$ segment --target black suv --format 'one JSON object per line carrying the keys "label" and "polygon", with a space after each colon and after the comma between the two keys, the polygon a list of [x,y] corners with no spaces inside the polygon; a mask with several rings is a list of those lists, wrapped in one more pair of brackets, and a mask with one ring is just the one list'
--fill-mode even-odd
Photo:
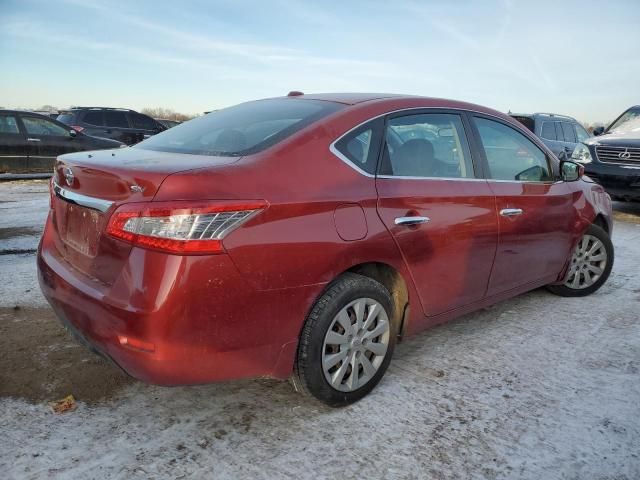
{"label": "black suv", "polygon": [[166,129],[167,128],[149,116],[127,109],[99,107],[75,107],[60,114],[57,119],[77,130],[94,136],[118,140],[128,145],[132,145]]}
{"label": "black suv", "polygon": [[571,156],[578,143],[586,141],[590,136],[583,126],[572,117],[549,113],[519,114],[513,114],[509,113],[509,115],[521,123],[542,140],[545,145],[558,157]]}
{"label": "black suv", "polygon": [[0,173],[51,172],[57,156],[78,151],[118,148],[125,145],[118,141],[94,137],[76,131],[50,117],[31,112],[8,110],[0,110]]}
{"label": "black suv", "polygon": [[640,105],[629,108],[621,115],[607,128],[601,127],[594,130],[595,137],[589,139],[577,147],[572,156],[572,160],[582,163],[588,176],[602,185],[613,198],[627,200],[640,200]]}

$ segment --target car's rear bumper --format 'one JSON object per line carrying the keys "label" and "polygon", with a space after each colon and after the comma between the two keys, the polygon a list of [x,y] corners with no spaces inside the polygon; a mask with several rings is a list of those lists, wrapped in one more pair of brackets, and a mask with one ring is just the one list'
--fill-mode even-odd
{"label": "car's rear bumper", "polygon": [[626,165],[599,163],[594,162],[585,166],[586,174],[599,184],[601,184],[610,195],[615,198],[640,199],[640,164],[638,167]]}
{"label": "car's rear bumper", "polygon": [[[182,257],[179,267],[162,278],[148,278],[140,265],[126,269],[138,273],[138,278],[108,288],[103,285],[95,285],[58,255],[53,244],[51,228],[46,228],[41,243],[38,256],[38,272],[41,289],[61,321],[88,346],[111,359],[130,375],[145,382],[164,385],[198,384],[237,378],[267,376],[285,378],[290,375],[297,346],[297,338],[309,306],[322,287],[317,285],[285,290],[253,291],[239,274],[228,256]],[[202,279],[203,268],[211,275],[208,282]],[[139,255],[164,255],[158,252],[143,251]]]}

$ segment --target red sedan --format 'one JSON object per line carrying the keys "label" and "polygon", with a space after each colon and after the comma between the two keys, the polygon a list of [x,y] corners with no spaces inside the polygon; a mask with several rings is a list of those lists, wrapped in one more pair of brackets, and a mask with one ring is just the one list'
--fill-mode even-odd
{"label": "red sedan", "polygon": [[368,94],[302,95],[296,92],[287,97],[254,101],[218,111],[175,127],[130,148],[60,156],[51,185],[51,208],[39,251],[38,263],[41,288],[61,320],[81,339],[141,381],[164,385],[197,384],[244,377],[292,378],[295,388],[334,406],[352,403],[372,390],[387,369],[396,341],[436,324],[542,286],[561,296],[582,296],[594,292],[607,280],[614,260],[610,196],[584,175],[580,165],[558,159],[532,134],[506,115],[477,105],[433,98]]}

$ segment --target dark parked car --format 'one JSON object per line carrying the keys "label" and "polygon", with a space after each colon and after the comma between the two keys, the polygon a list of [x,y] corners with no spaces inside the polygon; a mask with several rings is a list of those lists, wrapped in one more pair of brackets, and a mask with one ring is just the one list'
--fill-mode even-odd
{"label": "dark parked car", "polygon": [[174,120],[164,119],[155,119],[156,121],[160,123],[168,129],[178,125],[183,122]]}
{"label": "dark parked car", "polygon": [[59,157],[53,181],[51,209],[39,248],[38,263],[40,286],[60,319],[88,343],[140,380],[163,385],[196,384],[247,377],[292,378],[295,388],[333,406],[346,405],[363,397],[379,382],[391,359],[396,339],[544,285],[558,295],[574,297],[592,294],[607,280],[613,263],[611,200],[600,185],[581,179],[583,168],[572,161],[559,161],[537,137],[506,115],[478,105],[441,99],[373,94],[325,94],[266,99],[234,106],[196,119],[121,151]]}
{"label": "dark parked car", "polygon": [[586,141],[590,136],[586,129],[576,120],[572,117],[549,113],[519,114],[509,114],[542,140],[545,145],[559,158],[565,156],[570,157],[578,143]]}
{"label": "dark parked car", "polygon": [[583,164],[589,177],[601,184],[613,198],[624,200],[640,200],[640,106],[635,106],[628,109],[607,128],[601,127],[594,130],[595,137],[589,139],[577,147],[571,159]]}
{"label": "dark parked car", "polygon": [[166,127],[149,116],[127,109],[99,107],[75,107],[60,114],[57,119],[75,129],[93,136],[114,139],[129,145],[135,144],[166,129]]}
{"label": "dark parked car", "polygon": [[48,172],[52,170],[56,157],[63,154],[81,151],[117,148],[123,146],[122,142],[89,136],[71,129],[66,125],[46,116],[31,112],[7,110],[0,110],[0,173]]}

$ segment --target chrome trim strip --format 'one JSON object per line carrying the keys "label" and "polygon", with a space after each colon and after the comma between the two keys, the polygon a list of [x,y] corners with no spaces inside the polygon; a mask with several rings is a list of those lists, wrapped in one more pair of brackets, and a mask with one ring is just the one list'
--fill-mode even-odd
{"label": "chrome trim strip", "polygon": [[464,181],[475,181],[486,182],[488,179],[480,178],[454,177],[431,177],[409,176],[405,176],[383,175],[378,175],[377,178],[380,179],[394,179],[417,180],[429,180]]}
{"label": "chrome trim strip", "polygon": [[335,143],[339,141],[343,137],[348,134],[351,130],[346,133],[339,138],[330,145],[329,150],[338,158],[362,175],[371,178],[375,178],[375,175],[369,173],[365,171],[360,168],[345,156],[335,147]]}
{"label": "chrome trim strip", "polygon": [[70,191],[61,187],[54,181],[53,184],[53,188],[54,192],[57,197],[70,203],[105,213],[113,204],[113,202],[92,197]]}

